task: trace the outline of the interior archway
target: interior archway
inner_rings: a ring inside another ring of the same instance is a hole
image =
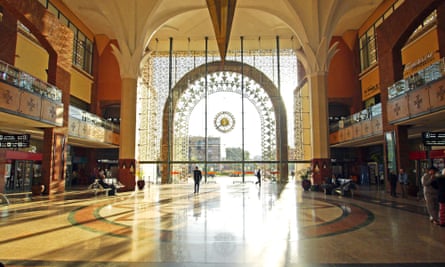
[[[182,97],[189,88],[190,83],[201,79],[207,75],[214,73],[228,72],[233,73],[237,73],[246,78],[253,81],[261,86],[271,103],[271,109],[274,115],[276,134],[275,133],[276,155],[275,160],[269,160],[266,162],[277,164],[276,172],[279,180],[286,180],[288,176],[288,171],[287,164],[288,160],[287,137],[287,124],[285,108],[278,89],[269,78],[259,71],[251,66],[237,62],[231,61],[226,61],[224,65],[219,62],[214,62],[204,65],[199,66],[188,73],[179,81],[171,91],[169,99],[164,106],[162,118],[162,129],[167,130],[161,141],[161,168],[162,182],[165,183],[171,182],[171,177],[172,169],[171,164],[177,163],[192,164],[196,162],[180,162],[172,160],[172,154],[174,131],[174,125],[173,114],[177,107]],[[251,91],[245,90],[248,101],[258,102],[252,95]],[[207,92],[201,92],[201,96],[209,93]],[[208,90],[208,83],[206,88],[201,91]],[[249,86],[243,82],[246,86],[243,90]],[[243,167],[242,173],[245,172]]]

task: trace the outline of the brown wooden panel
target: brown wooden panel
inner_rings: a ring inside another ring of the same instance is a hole
[[[372,127],[371,120],[364,120],[366,121],[362,121],[361,125],[362,131],[362,135],[364,136],[368,136],[372,134]]]
[[[334,144],[339,143],[339,133],[337,130],[336,132],[330,133],[329,140],[330,138],[330,144]]]
[[[63,104],[58,104],[43,98],[42,101],[42,114],[41,116],[42,120],[48,121],[60,126],[63,124]]]
[[[372,130],[373,135],[379,134],[383,133],[383,129],[382,118],[380,117],[376,117],[378,118],[374,118],[371,120]]]
[[[351,126],[352,128],[352,138],[354,139],[359,138],[363,136],[362,130],[361,123],[356,123]]]
[[[343,142],[345,139],[345,129],[340,129],[338,132],[338,140],[339,142]]]
[[[430,108],[429,97],[429,91],[427,87],[422,88],[414,91],[408,94],[409,102],[408,100],[409,106],[409,112],[411,116],[415,116],[415,115],[423,113],[428,112]]]
[[[0,108],[2,108],[10,110],[16,112],[19,110],[20,100],[20,90],[16,88],[5,83],[0,82]]]
[[[40,96],[31,93],[25,92],[22,91],[20,98],[20,105],[19,112],[20,112],[29,116],[31,116],[40,119],[42,102]]]
[[[353,131],[352,126],[350,126],[344,129],[345,132],[344,135],[344,141],[347,141],[352,139],[353,137]]]
[[[437,82],[433,83],[428,89],[429,89],[429,97],[431,108],[434,109],[445,106],[445,79],[442,79]]]
[[[409,117],[408,100],[408,95],[404,95],[402,96],[392,100],[388,101],[387,117],[389,122]]]
[[[77,136],[81,136],[80,135],[79,131],[81,126],[81,121],[77,119],[69,117],[69,135]]]
[[[120,134],[114,133],[113,134],[113,139],[112,143],[118,145],[120,144]]]

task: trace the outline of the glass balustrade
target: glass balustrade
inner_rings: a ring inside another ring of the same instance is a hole
[[[397,97],[405,94],[412,90],[414,90],[424,85],[439,79],[444,76],[445,68],[445,60],[443,57],[442,59],[411,75],[405,79],[400,80],[396,82],[388,88],[388,99],[390,100]]]
[[[381,116],[382,112],[381,102],[377,104],[358,112],[353,114],[349,116],[343,117],[337,122],[333,123],[330,124],[330,131],[331,133],[339,130],[340,129],[345,128],[357,123],[360,123],[361,121],[373,119],[373,118]]]
[[[74,118],[87,123],[105,128],[105,129],[110,130],[118,134],[120,130],[119,125],[110,122],[98,116],[73,106],[69,106],[69,116],[70,118]]]
[[[62,97],[62,92],[58,88],[35,77],[27,73],[22,71],[11,65],[5,62],[0,60],[0,80],[7,83],[19,88],[25,90],[38,94],[44,97],[53,101],[61,103]]]

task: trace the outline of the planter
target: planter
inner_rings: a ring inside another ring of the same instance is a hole
[[[143,180],[138,180],[137,182],[137,186],[139,190],[143,190],[145,186],[145,181]]]
[[[311,181],[307,179],[303,180],[302,181],[302,186],[304,190],[305,191],[309,191],[309,190],[311,187]]]

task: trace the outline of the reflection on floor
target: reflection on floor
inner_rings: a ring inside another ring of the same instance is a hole
[[[263,183],[261,189],[253,183],[236,183],[225,180],[202,185],[199,195],[193,194],[193,183],[177,185],[149,185],[143,191],[125,192],[112,197],[96,196],[90,192],[71,192],[53,199],[44,198],[25,202],[14,202],[8,206],[0,206],[0,261],[7,266],[224,266],[263,266],[267,267],[302,266],[445,266],[445,228],[431,224],[426,215],[423,200],[415,199],[389,198],[385,192],[360,188],[352,198],[332,195],[325,195],[321,192],[304,192],[298,183],[291,182],[287,184]]]

